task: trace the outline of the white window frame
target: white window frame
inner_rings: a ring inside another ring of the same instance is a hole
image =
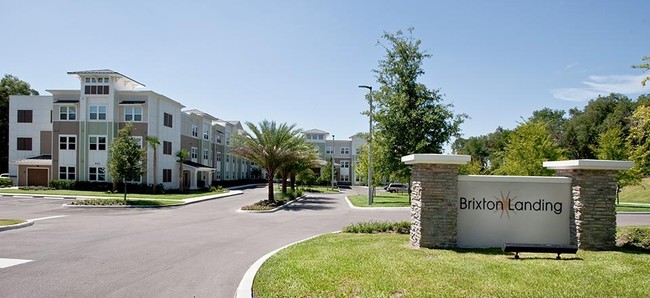
[[[59,120],[62,121],[76,121],[76,107],[74,106],[59,106]],[[62,118],[63,115],[65,115],[65,119]]]
[[[203,131],[203,139],[208,140],[209,140],[210,130],[209,126],[208,126],[204,124]]]
[[[350,148],[348,147],[341,147],[340,150],[340,154],[345,155],[349,155],[350,153]]]
[[[106,120],[107,118],[107,106],[105,105],[93,105],[89,106],[89,120],[102,121]]]
[[[350,161],[348,160],[342,160],[340,161],[341,167],[342,168],[349,168],[350,166]]]
[[[191,152],[191,156],[190,158],[194,160],[198,159],[198,148],[196,147],[191,147],[190,154]]]
[[[331,146],[327,146],[325,150],[325,154],[330,154],[330,156],[333,152],[333,147]]]
[[[93,151],[106,151],[107,149],[107,136],[103,135],[90,135],[88,138],[88,150]],[[95,149],[90,148],[93,145],[95,145]],[[103,149],[99,148],[103,145]],[[103,139],[103,142],[100,141]]]
[[[191,130],[191,135],[194,137],[198,137],[198,126],[193,124],[192,123]]]
[[[124,107],[124,121],[127,122],[142,122],[143,116],[143,108],[138,106],[128,106]]]
[[[209,160],[209,150],[207,149],[203,149],[203,158],[204,162],[205,160]]]
[[[88,173],[89,181],[100,182],[102,182],[106,181],[106,167],[89,167]]]
[[[60,165],[59,168],[59,179],[62,180],[76,180],[76,168],[73,166]],[[63,169],[66,171],[61,171]]]
[[[59,135],[59,149],[60,151],[71,150],[76,150],[76,139],[77,139],[76,135]],[[65,145],[65,148],[62,148],[63,143]],[[65,137],[65,141],[63,142],[62,141]],[[70,141],[71,137],[74,140]],[[72,149],[69,147],[73,147]]]

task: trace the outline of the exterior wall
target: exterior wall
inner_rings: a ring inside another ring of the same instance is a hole
[[[155,94],[150,94],[147,107],[148,119],[148,129],[149,135],[158,137],[161,144],[157,150],[157,167],[156,172],[157,182],[163,184],[166,189],[176,189],[179,185],[179,180],[178,165],[176,161],[175,153],[181,149],[181,113],[182,105],[168,98]],[[172,142],[172,147],[171,154],[168,155],[163,153],[163,141]],[[170,169],[172,173],[171,182],[163,182],[163,169]],[[171,128],[164,125],[164,113],[172,115],[173,119]],[[153,150],[147,150],[148,167],[153,167]],[[148,171],[147,176],[147,181],[153,181],[153,171]]]
[[[9,152],[8,157],[9,163],[8,167],[10,176],[18,176],[18,169],[15,163],[18,160],[34,157],[44,154],[41,150],[49,146],[41,143],[51,141],[41,139],[41,132],[52,131],[52,123],[50,119],[52,108],[52,96],[10,96],[9,107]],[[18,123],[17,115],[17,110],[32,110],[32,123]],[[32,150],[17,150],[17,138],[32,138]]]
[[[52,131],[50,130],[48,131],[41,131],[40,134],[40,141],[41,139],[40,146],[40,154],[45,155],[43,154],[51,155],[52,153]]]

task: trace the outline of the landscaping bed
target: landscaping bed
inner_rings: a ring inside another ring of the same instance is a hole
[[[25,220],[19,219],[0,219],[0,226],[6,226],[20,224],[26,222]]]

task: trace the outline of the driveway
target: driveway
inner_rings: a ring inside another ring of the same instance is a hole
[[[408,210],[390,211],[351,210],[345,203],[342,194],[314,195],[283,210],[273,213],[241,213],[236,211],[239,207],[262,199],[266,193],[266,188],[249,189],[242,195],[180,207],[157,209],[69,209],[60,207],[64,200],[0,198],[0,217],[43,218],[32,227],[0,232],[0,297],[233,297],[238,284],[248,267],[264,254],[290,243],[318,234],[336,231],[349,224],[372,219],[381,220],[409,220]],[[3,268],[1,259],[24,260],[30,262]]]

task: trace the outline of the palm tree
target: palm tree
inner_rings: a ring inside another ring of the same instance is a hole
[[[280,171],[282,178],[282,193],[287,194],[287,181],[289,177],[291,180],[291,189],[293,193],[295,190],[295,181],[296,175],[310,168],[317,158],[316,153],[312,145],[307,144],[304,140],[304,136],[301,136],[300,144],[294,149],[292,156],[282,167]]]
[[[184,182],[183,167],[183,163],[187,160],[189,156],[189,152],[185,149],[182,149],[177,152],[176,152],[175,156],[177,157],[177,161],[179,165],[179,188],[180,192],[184,192]]]
[[[283,165],[296,156],[296,151],[304,142],[300,129],[295,129],[295,124],[289,125],[285,123],[277,125],[275,121],[264,120],[260,122],[258,127],[252,123],[245,122],[250,132],[246,131],[241,134],[234,136],[231,145],[231,150],[237,155],[257,164],[267,172],[268,192],[268,201],[275,204],[273,184],[273,179],[276,173]]]
[[[157,183],[157,147],[161,144],[158,137],[154,136],[147,136],[145,139],[152,148],[153,150],[153,183],[154,189],[156,189]]]

